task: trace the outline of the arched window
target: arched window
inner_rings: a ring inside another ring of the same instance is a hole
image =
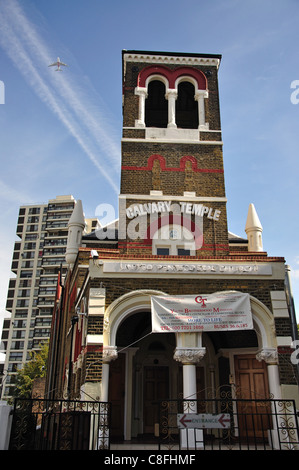
[[[168,121],[168,103],[165,97],[166,92],[164,83],[159,80],[154,80],[149,82],[148,87],[148,96],[145,102],[145,123],[146,127],[153,127],[166,128]]]
[[[172,224],[163,226],[153,235],[152,244],[152,254],[161,256],[165,255],[194,256],[196,248],[194,238],[194,234],[191,233],[189,229],[183,226],[175,224]]]
[[[179,82],[178,89],[178,94],[176,102],[176,123],[178,128],[197,129],[199,124],[198,111],[198,104],[195,98],[195,89],[193,84],[187,81]]]

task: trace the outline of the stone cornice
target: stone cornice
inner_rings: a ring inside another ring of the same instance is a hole
[[[179,55],[169,55],[166,53],[158,53],[149,54],[145,52],[144,53],[140,53],[136,52],[128,52],[124,54],[124,62],[139,62],[153,64],[176,65],[183,65],[194,66],[198,65],[211,66],[215,66],[218,70],[220,63],[220,58],[216,56],[214,57],[205,56]]]

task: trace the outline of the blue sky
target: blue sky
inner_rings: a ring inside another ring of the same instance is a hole
[[[249,203],[254,203],[263,227],[264,248],[270,256],[284,256],[292,269],[292,286],[299,317],[298,181],[299,159],[299,105],[291,102],[291,83],[299,79],[298,34],[299,4],[296,0],[184,0],[154,0],[150,2],[109,0],[0,0],[0,79],[5,88],[4,103],[0,105],[0,227],[0,327],[4,315],[8,284],[18,211],[20,204],[46,202],[57,195],[72,194],[77,199],[82,199],[86,217],[93,217],[100,203],[112,204],[117,215],[120,169],[120,145],[122,121],[121,51],[125,49],[222,54],[219,74],[219,84],[229,230],[243,237]],[[47,66],[58,57],[70,66],[58,74]]]

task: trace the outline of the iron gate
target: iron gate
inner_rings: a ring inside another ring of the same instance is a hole
[[[247,450],[299,450],[298,418],[294,400],[254,399],[241,399],[222,398],[218,399],[196,400],[169,400],[160,402],[159,445],[159,450],[222,450],[226,449]]]
[[[87,401],[57,400],[27,399],[16,399],[14,405],[9,450],[92,450],[109,449],[110,404],[105,402]]]

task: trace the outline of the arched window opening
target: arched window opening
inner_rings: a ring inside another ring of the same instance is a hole
[[[148,88],[148,96],[145,102],[145,123],[146,127],[153,127],[166,128],[168,123],[168,103],[165,97],[165,86],[160,80],[154,80],[149,83]]]
[[[178,95],[176,103],[176,121],[177,127],[181,128],[194,129],[198,128],[199,123],[198,116],[198,104],[194,97],[195,93],[194,85],[189,82],[181,82],[178,86]]]

